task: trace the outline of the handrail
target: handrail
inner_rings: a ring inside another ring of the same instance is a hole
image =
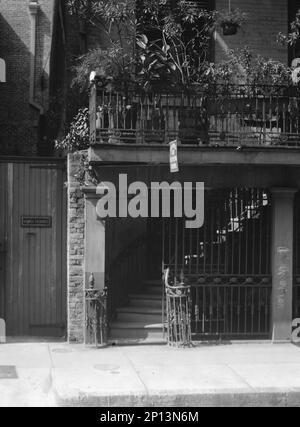
[[[285,90],[287,89],[294,93],[298,93],[300,96],[300,91],[299,87],[291,84],[274,84],[252,83],[236,83],[218,82],[214,82],[199,84],[195,84],[189,87],[182,88],[178,89],[178,87],[165,87],[150,91],[146,90],[138,85],[132,86],[126,90],[122,91],[121,90],[117,91],[111,88],[106,87],[96,78],[94,82],[96,87],[98,93],[108,93],[106,94],[120,93],[129,94],[134,93],[139,95],[143,94],[144,96],[163,95],[194,94],[195,93],[205,93],[209,92],[213,89],[240,89],[247,90],[251,89],[252,91],[264,89],[273,90]]]
[[[300,89],[294,86],[284,85],[272,85],[222,84],[216,83],[202,86],[194,86],[188,90],[167,89],[150,93],[139,88],[123,91],[108,91],[107,88],[93,86],[90,99],[91,131],[91,142],[96,143],[125,143],[151,144],[164,143],[176,139],[182,144],[192,145],[259,146],[263,145],[300,147],[300,126],[299,122],[300,110]]]

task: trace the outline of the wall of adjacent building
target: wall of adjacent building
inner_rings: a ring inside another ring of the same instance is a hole
[[[41,112],[46,112],[49,104],[49,80],[53,30],[54,8],[56,0],[39,0],[40,9],[37,16],[35,69],[34,88],[34,101],[37,105],[36,107],[30,106],[30,67],[32,56],[30,51],[31,41],[31,23],[29,9],[29,0],[1,0],[0,5],[0,56],[5,59],[7,67],[7,82],[0,85],[0,150],[2,154],[21,155],[34,155],[39,154],[39,144],[42,137],[41,130]]]
[[[287,48],[277,43],[276,39],[279,32],[287,33],[288,27],[288,0],[231,0],[231,7],[240,9],[248,14],[248,19],[244,26],[238,30],[238,34],[231,36],[223,36],[221,28],[218,32],[227,48],[232,49],[238,49],[247,46],[256,53],[266,57],[269,57],[287,64],[288,56]],[[215,57],[217,62],[221,61],[225,57],[223,49],[220,43],[216,42],[215,49]],[[216,10],[228,10],[229,0],[216,0]]]

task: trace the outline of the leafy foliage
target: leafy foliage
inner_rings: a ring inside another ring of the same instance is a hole
[[[220,83],[231,84],[240,83],[251,86],[277,86],[288,85],[292,83],[291,78],[291,69],[281,62],[255,54],[247,47],[237,50],[233,50],[228,53],[229,59],[213,67],[211,71],[214,80]]]
[[[210,62],[210,48],[211,36],[217,25],[231,23],[241,27],[248,16],[239,9],[229,11],[207,11],[196,6],[196,2],[184,0],[67,0],[67,6],[70,13],[99,28],[106,34],[108,42],[103,46],[95,48],[79,58],[74,70],[76,75],[72,83],[84,93],[90,84],[89,77],[93,70],[105,88],[125,92],[129,89],[140,89],[153,92],[161,90],[193,90],[196,84],[199,87],[210,83],[243,84],[251,86],[258,85],[283,85],[291,83],[291,70],[280,62],[254,54],[247,48],[229,52],[227,60],[217,65]],[[88,109],[81,109],[71,125],[69,133],[63,141],[57,143],[57,147],[70,151],[85,149],[89,144],[89,126]],[[300,10],[292,27],[292,33],[285,38],[285,42],[292,43],[300,36]]]
[[[134,11],[135,5],[135,0],[67,0],[66,3],[67,9],[71,15],[76,15],[82,19],[102,28],[106,28],[109,32],[107,25],[118,25],[124,23],[128,24],[133,18],[132,12]]]
[[[82,151],[80,154],[80,163],[75,175],[74,176],[75,178],[79,183],[82,187],[85,186],[92,185],[96,186],[98,183],[98,178],[95,170],[91,164],[90,164],[88,156],[87,151]]]
[[[112,83],[112,79],[120,88],[125,81],[132,80],[132,65],[135,55],[135,40],[134,36],[136,31],[135,6],[135,0],[67,0],[67,6],[70,13],[98,28],[102,34],[106,35],[108,47],[98,47],[90,51],[86,54],[78,58],[77,63],[73,70],[75,74],[73,81],[73,86],[79,86],[81,91],[86,90],[89,84],[89,76],[92,71],[96,71],[104,81],[102,82]]]
[[[280,32],[278,36],[278,41],[282,43],[282,44],[286,44],[292,46],[294,46],[297,41],[300,37],[300,9],[296,14],[295,20],[291,23],[290,27],[290,31],[288,34],[284,34]]]
[[[152,89],[158,85],[176,87],[190,85],[200,81],[205,75],[209,60],[210,42],[212,31],[214,27],[214,19],[215,13],[195,7],[194,2],[183,0],[138,0],[139,7],[136,12],[135,0],[104,0],[100,1],[74,0],[68,0],[69,11],[104,30],[109,40],[109,47],[95,49],[80,58],[75,69],[76,76],[73,83],[80,86],[82,91],[88,87],[88,77],[92,71],[97,71],[104,84],[114,84],[118,88],[132,84],[136,84],[145,89]]]
[[[97,48],[92,50],[88,53],[78,58],[77,64],[74,68],[75,74],[72,84],[74,86],[78,86],[81,91],[86,91],[89,86],[89,79],[91,72],[95,71],[98,77],[102,82],[103,86],[107,86],[109,84],[113,85],[116,90],[122,90],[129,86],[133,79],[132,73],[134,61],[131,54],[127,53],[123,48],[117,45],[115,45],[107,49]]]
[[[143,14],[139,21],[137,43],[140,49],[138,53],[138,74],[141,85],[147,89],[160,85],[185,89],[205,79],[209,64],[210,42],[214,24],[214,12],[196,8],[192,2],[182,0],[175,2],[172,8],[166,8],[166,1],[154,2],[150,0],[142,0]]]
[[[64,150],[68,152],[73,152],[85,149],[89,147],[89,141],[90,137],[89,128],[89,112],[88,108],[83,108],[85,109],[80,109],[70,126],[69,132],[66,136],[62,141],[56,141],[56,149],[60,150]]]

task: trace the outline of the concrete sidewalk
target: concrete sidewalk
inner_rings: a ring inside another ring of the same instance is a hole
[[[0,346],[0,365],[15,365],[18,379],[0,379],[0,406],[12,406],[21,404],[21,406],[124,406],[157,406],[161,407],[176,406],[300,406],[300,348],[290,344],[275,345],[263,343],[242,344],[198,345],[190,349],[173,349],[166,346],[136,346],[110,347],[103,349],[89,349],[77,345],[42,343],[44,344],[9,344]]]
[[[27,407],[36,407],[53,406],[56,404],[52,390],[52,367],[50,353],[48,344],[29,344],[24,343],[20,344],[0,344],[0,407],[12,407],[16,406]]]

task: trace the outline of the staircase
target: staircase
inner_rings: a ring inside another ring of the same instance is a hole
[[[140,294],[129,294],[129,305],[118,309],[116,320],[110,323],[110,341],[112,344],[133,343],[161,343],[165,342],[163,337],[162,318],[162,285],[160,280],[150,280],[144,282],[144,293]]]

